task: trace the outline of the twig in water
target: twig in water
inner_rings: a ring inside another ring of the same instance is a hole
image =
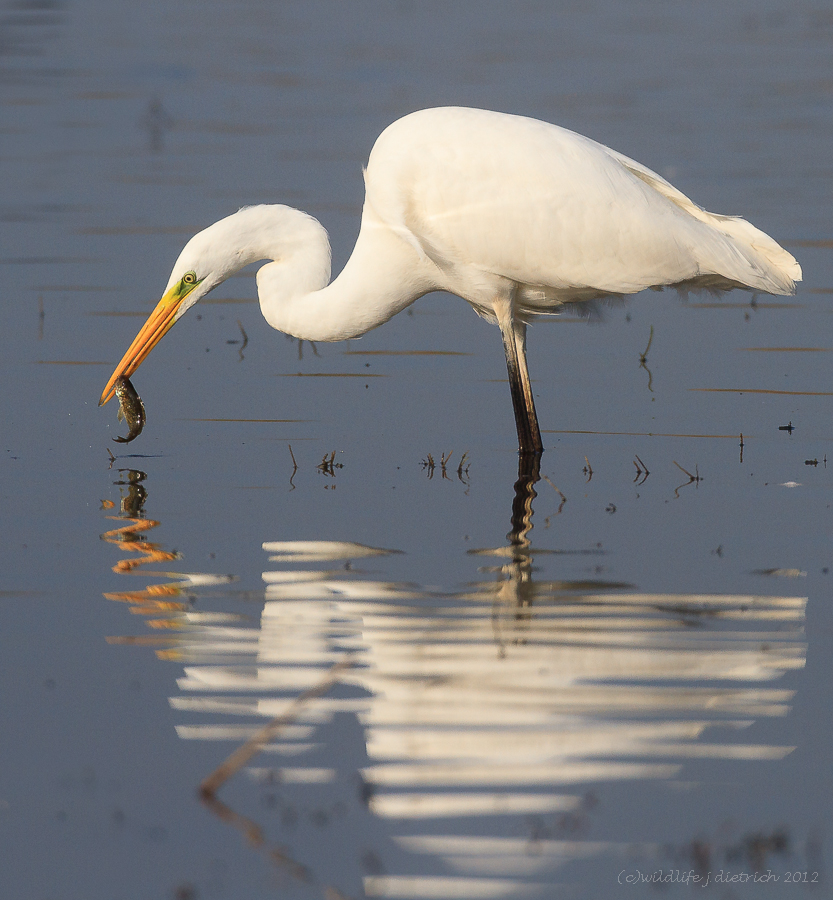
[[[648,387],[649,391],[653,392],[652,383],[652,374],[646,365],[647,361],[647,355],[653,339],[654,333],[653,325],[651,325],[648,343],[644,351],[640,356],[640,367],[645,369],[648,374]]]
[[[268,847],[262,829],[256,822],[236,812],[213,795],[205,795],[200,798],[204,805],[209,809],[220,819],[236,828],[241,832],[252,847],[264,850],[273,862],[288,870],[289,874],[303,882],[310,883],[312,879],[312,874],[306,866],[298,862],[285,851],[278,847]]]
[[[653,339],[654,333],[654,328],[652,324],[650,327],[649,340],[647,345],[644,351],[640,356],[640,362],[643,366],[647,361],[647,355],[651,345]]]
[[[457,471],[458,479],[466,485],[470,484],[467,480],[469,470],[469,466],[466,462],[469,453],[465,452],[462,455]]]
[[[298,470],[298,466],[296,461],[290,444],[288,444],[288,447],[293,464],[293,472],[290,478],[290,484],[293,490],[295,486],[293,481],[294,477]]]
[[[675,461],[672,463],[679,468],[683,473],[689,477],[690,481],[694,481],[696,477],[681,466]],[[699,473],[698,478],[699,480]]]
[[[199,788],[199,794],[204,799],[213,799],[222,785],[248,763],[251,758],[263,750],[285,726],[294,722],[305,705],[311,700],[327,692],[338,680],[341,673],[353,665],[352,659],[348,658],[332,666],[318,684],[299,695],[290,705],[287,711],[274,719],[233,752],[219,767],[202,781]]]
[[[428,453],[427,458],[422,461],[422,468],[427,471],[427,476],[430,481],[433,477],[435,466],[434,460],[432,454]]]
[[[633,483],[644,484],[650,473],[646,466],[639,456],[635,454],[634,466],[635,464],[637,471],[637,473]]]
[[[453,454],[453,451],[449,451],[451,452],[441,454],[441,471],[443,479],[449,480],[446,469],[447,464],[450,458]]]
[[[689,480],[675,489],[675,496],[679,498],[678,492],[680,487],[683,487],[691,483],[695,483],[695,486],[699,486],[699,482],[703,479],[699,475],[699,470],[697,466],[695,466],[695,474],[693,475],[681,466],[675,461],[672,462],[687,476]]]
[[[352,660],[348,658],[330,668],[323,679],[312,688],[299,695],[284,714],[276,718],[228,757],[220,767],[201,783],[199,790],[201,803],[222,821],[231,825],[242,833],[252,847],[264,852],[273,862],[298,880],[320,889],[325,900],[348,900],[345,896],[333,886],[318,883],[312,870],[298,861],[283,847],[268,844],[262,828],[253,820],[236,812],[217,797],[217,790],[271,740],[275,737],[282,727],[296,720],[305,703],[323,694],[337,681],[341,672],[352,665]]]
[[[243,351],[248,343],[248,337],[240,319],[237,319],[237,323],[241,332],[243,339],[242,345],[239,348],[239,357],[242,362],[244,358]]]
[[[557,492],[561,499],[561,502],[557,511],[556,515],[560,514],[567,499],[563,493],[551,480],[547,475],[542,475],[543,480],[544,480]]]
[[[562,500],[562,501],[566,501],[566,497],[563,493],[551,480],[546,474],[541,477],[558,493]]]
[[[334,463],[335,455],[335,451],[331,451],[330,454],[325,454],[320,464],[316,468],[323,474],[335,477],[335,470],[338,469],[343,468],[343,463]]]

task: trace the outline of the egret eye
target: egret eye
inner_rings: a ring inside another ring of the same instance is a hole
[[[193,286],[197,284],[197,278],[195,272],[192,271],[185,274],[182,279],[182,283],[186,286]]]

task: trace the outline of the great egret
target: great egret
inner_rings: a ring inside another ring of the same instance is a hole
[[[271,326],[303,340],[330,341],[354,338],[384,323],[427,292],[443,290],[459,296],[501,329],[521,454],[539,454],[543,449],[526,361],[526,324],[537,315],[555,313],[565,304],[667,286],[747,289],[775,294],[792,294],[802,274],[797,261],[771,238],[742,219],[705,212],[655,172],[601,144],[557,126],[529,118],[476,109],[440,108],[417,111],[390,124],[376,140],[364,174],[366,193],[358,241],[341,274],[330,284],[331,256],[328,235],[317,219],[281,204],[247,207],[199,232],[186,245],[175,264],[164,295],[115,370],[102,395],[100,405],[111,399],[116,378],[132,374],[162,337],[189,308],[239,269],[258,260],[272,260],[258,270],[257,285],[262,313]]]

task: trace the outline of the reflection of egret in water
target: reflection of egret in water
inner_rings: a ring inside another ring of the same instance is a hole
[[[788,714],[792,691],[771,686],[773,681],[804,664],[805,649],[800,640],[806,600],[796,597],[651,594],[604,582],[545,581],[534,578],[530,533],[536,469],[521,461],[508,546],[490,552],[505,559],[463,590],[431,590],[370,575],[362,566],[383,566],[388,551],[347,542],[287,541],[264,543],[273,569],[265,573],[265,601],[259,627],[182,618],[175,647],[166,656],[187,662],[172,706],[184,713],[223,716],[226,722],[184,723],[177,728],[182,739],[242,742],[261,726],[231,724],[226,716],[272,719],[293,711],[264,754],[246,771],[268,790],[315,792],[344,778],[339,769],[346,747],[327,748],[328,728],[339,713],[356,718],[361,726],[367,761],[361,766],[361,827],[339,830],[332,846],[349,844],[355,878],[360,877],[367,897],[446,897],[549,896],[559,867],[591,857],[623,856],[634,851],[627,832],[605,843],[583,839],[608,783],[681,777],[689,760],[779,760],[793,748],[743,740],[744,731],[758,719]],[[338,690],[291,705],[298,696],[317,687],[333,665],[349,657],[353,665],[342,673]],[[367,833],[372,834],[377,863],[367,863]],[[319,846],[306,866],[321,858]],[[315,842],[328,839],[319,828]]]
[[[179,559],[177,552],[164,550],[160,544],[148,540],[146,534],[157,527],[159,522],[145,516],[144,507],[147,497],[147,491],[143,484],[147,477],[145,473],[137,470],[120,470],[117,484],[121,491],[120,515],[107,517],[124,523],[101,534],[102,540],[117,546],[120,551],[136,554],[119,560],[112,568],[118,574],[136,574],[174,578],[173,582],[152,585],[136,590],[104,593],[107,599],[130,603],[133,612],[149,616],[164,615],[161,619],[148,618],[147,622],[150,627],[161,629],[178,629],[186,621],[190,623],[224,620],[239,620],[241,616],[194,612],[191,603],[197,589],[229,583],[234,580],[232,576],[219,576],[211,574],[149,571],[146,566],[152,564],[169,563]],[[108,638],[108,642],[153,645],[176,645],[179,641],[178,637],[125,636]]]

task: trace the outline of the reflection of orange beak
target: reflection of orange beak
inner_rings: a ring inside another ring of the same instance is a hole
[[[114,396],[114,383],[119,376],[129,377],[140,365],[156,345],[174,324],[176,314],[184,298],[181,283],[177,283],[163,296],[134,340],[113,373],[101,396],[99,407],[105,404]]]

